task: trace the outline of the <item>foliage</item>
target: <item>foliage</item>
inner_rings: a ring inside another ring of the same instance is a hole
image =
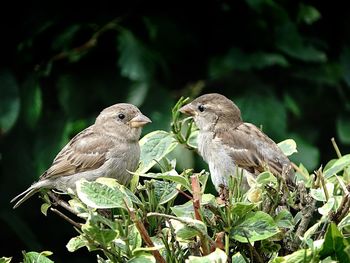
[[[234,262],[327,262],[333,260],[339,262],[348,262],[350,258],[350,244],[347,237],[350,229],[350,196],[348,188],[350,181],[348,174],[350,166],[349,155],[342,156],[310,175],[303,166],[296,167],[298,186],[292,190],[285,188],[282,178],[277,178],[268,171],[248,180],[250,190],[241,189],[241,179],[233,177],[226,202],[205,191],[209,174],[204,171],[197,173],[190,168],[178,173],[175,160],[170,160],[166,157],[179,145],[195,151],[195,146],[189,144],[190,138],[196,137],[197,132],[190,118],[181,119],[177,113],[179,108],[187,101],[181,98],[173,109],[172,132],[156,131],[147,134],[140,142],[142,151],[140,167],[134,174],[138,181],[134,183],[136,187],[132,191],[110,178],[100,178],[95,181],[89,182],[83,179],[77,182],[77,194],[71,193],[69,203],[61,206],[76,214],[76,218],[69,218],[61,212],[57,213],[74,225],[78,235],[70,239],[66,246],[69,252],[74,252],[85,247],[90,251],[97,251],[97,262],[226,262],[229,258]],[[289,139],[278,144],[287,156],[295,153],[297,145],[293,140]],[[24,262],[28,262],[43,255],[43,259],[34,262],[52,262],[42,253],[31,252],[25,254]],[[46,210],[52,207],[52,211],[58,211],[56,202],[51,203],[49,198],[45,196]],[[149,170],[158,163],[160,173],[154,173]],[[175,200],[181,200],[185,203],[175,204]],[[9,258],[1,258],[5,262],[9,262]],[[182,200],[189,197],[187,203]]]
[[[0,217],[3,227],[1,254],[9,253],[21,257],[20,251],[24,248],[29,251],[55,250],[58,261],[74,260],[72,253],[68,260],[65,249],[56,250],[72,232],[69,227],[61,225],[62,236],[47,241],[47,231],[42,231],[42,224],[51,224],[50,231],[56,230],[58,222],[47,220],[34,213],[39,200],[33,199],[18,211],[12,211],[8,201],[38,178],[49,165],[57,152],[79,131],[91,124],[101,109],[117,102],[130,102],[138,106],[154,122],[144,130],[144,135],[156,130],[158,135],[167,137],[162,143],[172,145],[167,156],[178,172],[192,168],[197,172],[207,167],[198,155],[181,147],[174,139],[192,149],[196,147],[194,126],[188,134],[179,135],[178,130],[186,127],[170,127],[175,137],[166,136],[173,115],[169,110],[181,96],[191,97],[210,92],[219,92],[234,100],[240,108],[244,119],[259,126],[277,142],[289,137],[298,144],[298,152],[289,157],[301,168],[298,177],[306,181],[306,187],[312,187],[312,171],[325,164],[335,156],[328,142],[333,135],[343,152],[349,152],[350,140],[349,98],[350,70],[349,34],[347,8],[340,3],[336,5],[322,2],[261,0],[192,2],[170,1],[165,4],[148,1],[126,1],[116,3],[117,9],[104,2],[85,3],[77,7],[64,5],[61,1],[38,1],[29,4],[30,8],[19,9],[17,5],[9,2],[5,9],[10,18],[3,17],[3,46],[1,50],[0,85]],[[258,190],[249,194],[252,201],[264,193]],[[139,179],[136,175],[130,189],[136,191]],[[206,188],[207,193],[215,193],[209,179]],[[166,179],[164,174],[153,168],[152,172]],[[168,164],[160,161],[165,170]],[[154,164],[152,160],[144,168]],[[344,168],[332,168],[340,172]]]

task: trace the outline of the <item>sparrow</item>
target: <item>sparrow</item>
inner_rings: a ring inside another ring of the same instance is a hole
[[[143,126],[151,122],[149,118],[142,114],[138,108],[131,104],[123,103],[119,103],[104,109],[97,117],[94,124],[79,133],[69,141],[67,145],[58,153],[50,167],[42,174],[37,182],[36,182],[25,191],[13,198],[11,202],[18,200],[14,206],[16,208],[33,195],[43,189],[56,189],[65,192],[70,188],[74,190],[76,188],[75,183],[82,178],[92,181],[100,177],[104,177],[115,178],[120,184],[127,185],[133,176],[128,171],[135,171],[139,163],[140,155],[140,151],[139,140]]]
[[[275,142],[254,125],[250,123],[243,122],[240,110],[233,101],[220,94],[213,93],[203,95],[197,98],[188,104],[179,109],[180,112],[193,117],[195,123],[199,130],[198,139],[198,149],[199,153],[208,164],[212,181],[216,189],[220,193],[224,187],[227,189],[229,182],[229,176],[236,176],[237,171],[237,167],[242,168],[245,174],[247,173],[257,175],[264,171],[268,170],[277,176],[283,176],[287,183],[293,183],[294,171],[289,160],[280,149]]]

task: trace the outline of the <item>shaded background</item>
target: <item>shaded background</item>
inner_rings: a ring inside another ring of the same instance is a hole
[[[340,4],[326,4],[319,1],[297,1],[247,0],[243,1],[204,1],[197,4],[178,1],[167,1],[163,4],[139,1],[92,3],[85,2],[77,7],[57,1],[40,1],[2,8],[1,24],[2,40],[0,70],[0,205],[1,243],[0,256],[14,256],[14,262],[19,261],[22,250],[49,250],[55,252],[51,258],[58,262],[95,262],[95,256],[84,249],[69,254],[64,245],[76,234],[71,226],[53,214],[46,217],[40,213],[40,201],[36,196],[16,210],[12,210],[9,200],[30,185],[48,167],[59,150],[79,131],[91,124],[103,108],[118,102],[130,102],[138,106],[154,122],[145,128],[143,134],[158,129],[169,130],[171,109],[180,96],[194,96],[210,92],[219,92],[231,98],[240,106],[244,120],[254,123],[277,142],[290,137],[297,141],[299,152],[292,157],[297,164],[301,162],[311,171],[337,157],[329,139],[334,136],[343,154],[349,152],[350,140],[350,51],[349,47],[350,29],[348,9]],[[198,157],[179,148],[175,153],[179,171],[187,167],[194,167],[199,170],[206,167]]]

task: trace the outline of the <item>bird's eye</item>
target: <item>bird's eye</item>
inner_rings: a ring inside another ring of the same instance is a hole
[[[120,118],[121,120],[125,118],[125,115],[122,113],[121,112],[118,116],[119,120]]]
[[[202,112],[206,109],[205,108],[204,105],[199,105],[198,108],[199,111]]]

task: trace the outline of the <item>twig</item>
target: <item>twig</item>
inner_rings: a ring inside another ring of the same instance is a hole
[[[177,189],[176,190],[190,200],[194,199],[189,195],[180,189],[175,188]]]
[[[321,185],[325,195],[326,202],[328,202],[329,198],[329,195],[326,185],[322,171],[322,165],[315,173],[317,177],[321,183]]]
[[[61,217],[65,220],[67,221],[74,226],[79,229],[81,229],[81,224],[78,223],[73,220],[64,214],[60,211],[52,207],[51,206],[50,210],[55,213]]]
[[[78,214],[74,209],[70,207],[68,203],[58,198],[53,192],[49,191],[48,194],[52,199],[54,201],[53,205],[58,206],[60,206],[65,209],[71,213],[75,215],[79,215]]]
[[[336,223],[337,224],[348,214],[350,207],[350,194],[348,193],[343,196],[343,197],[339,207],[337,211],[335,212],[331,212],[329,216],[330,216],[330,220]]]
[[[148,247],[155,247],[144,225],[136,216],[135,211],[131,208],[128,207],[126,201],[124,201],[129,214],[131,219],[135,224],[136,227],[140,233],[141,236],[144,241]],[[162,257],[158,250],[152,250],[151,252],[155,258],[158,263],[166,263],[165,259]]]
[[[342,156],[340,151],[335,141],[334,137],[332,137],[331,140],[333,146],[335,150],[338,157],[339,158],[343,157]]]
[[[200,207],[201,195],[200,186],[198,178],[196,175],[193,175],[189,178],[191,178],[191,182],[193,198],[193,206],[195,215],[195,219],[202,221],[201,215],[200,215],[199,211]]]

